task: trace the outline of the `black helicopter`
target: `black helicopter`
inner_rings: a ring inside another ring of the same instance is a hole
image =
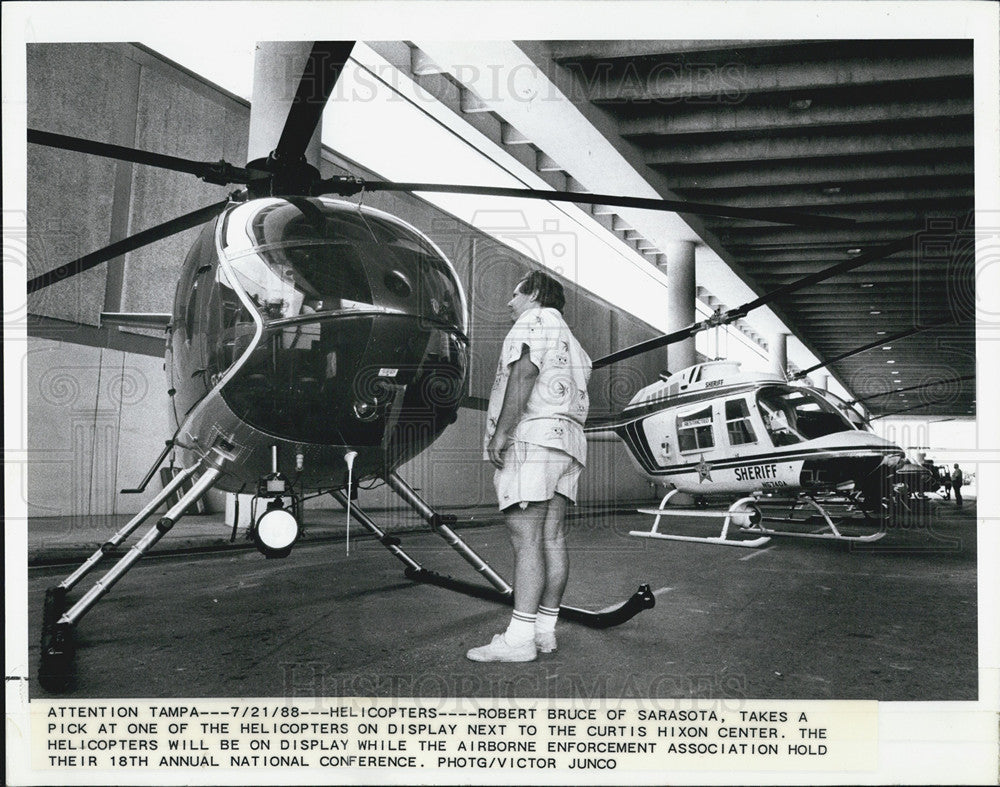
[[[62,691],[71,680],[75,625],[145,553],[211,488],[252,494],[266,506],[252,524],[253,541],[268,558],[288,555],[300,532],[300,501],[307,491],[329,492],[405,566],[408,578],[511,604],[512,587],[453,532],[454,518],[438,514],[395,472],[399,466],[428,447],[455,420],[468,371],[469,346],[466,299],[452,265],[424,234],[387,213],[338,199],[372,191],[439,192],[518,197],[738,217],[778,223],[839,226],[851,221],[776,209],[754,209],[598,194],[363,180],[346,175],[323,180],[303,154],[352,49],[352,42],[315,42],[276,148],[269,156],[238,167],[225,162],[198,162],[29,128],[27,142],[190,173],[216,185],[240,184],[243,188],[219,202],[144,231],[28,281],[28,294],[180,231],[204,225],[182,266],[171,315],[108,315],[109,321],[164,326],[173,434],[142,487],[172,452],[185,468],[80,567],[46,594],[39,679],[46,688]],[[359,508],[349,505],[358,481],[381,478],[492,585],[469,584],[423,568]],[[778,296],[821,280],[814,275],[686,329],[599,359],[594,366],[615,362],[736,320]],[[86,574],[111,554],[175,493],[180,497],[82,598],[70,607],[67,595]],[[655,603],[646,585],[616,609],[601,613],[563,606],[562,617],[596,627],[616,626]],[[910,239],[820,273],[832,276],[907,247]]]

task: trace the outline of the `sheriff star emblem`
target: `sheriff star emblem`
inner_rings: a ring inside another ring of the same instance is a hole
[[[697,466],[697,469],[699,477],[699,484],[706,480],[711,481],[712,479],[710,473],[711,469],[711,465],[705,461],[703,454],[701,460]]]

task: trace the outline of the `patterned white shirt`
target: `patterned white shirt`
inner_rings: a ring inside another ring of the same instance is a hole
[[[523,413],[512,435],[512,439],[561,450],[586,465],[587,446],[583,428],[589,409],[588,383],[591,371],[591,360],[575,338],[557,309],[537,307],[528,310],[517,319],[503,343],[487,412],[486,447],[495,432],[503,404],[512,365],[522,356],[524,347],[528,347],[529,357],[539,372]]]

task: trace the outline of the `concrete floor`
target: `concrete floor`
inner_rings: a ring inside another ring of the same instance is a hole
[[[648,529],[652,518],[636,514],[593,511],[571,523],[571,580],[564,602],[596,611],[625,600],[644,581],[656,592],[656,606],[619,627],[600,631],[561,622],[558,651],[528,664],[476,664],[464,659],[467,648],[484,643],[507,623],[508,608],[404,579],[401,565],[374,540],[353,538],[349,557],[342,541],[301,543],[286,560],[266,560],[255,551],[187,552],[145,559],[79,624],[75,697],[188,697],[321,696],[657,697],[918,700],[975,700],[977,696],[976,518],[974,500],[959,512],[951,502],[934,501],[925,516],[899,523],[878,543],[861,546],[801,539],[777,539],[757,550],[633,538],[629,529]],[[438,537],[425,531],[405,534],[402,546],[426,567],[472,581],[476,574]],[[35,681],[43,592],[72,570],[63,566],[39,566],[29,572],[31,696],[49,696]],[[511,558],[503,527],[496,523],[460,529],[460,535],[509,579]],[[710,535],[715,526],[703,520],[671,522],[671,532]]]

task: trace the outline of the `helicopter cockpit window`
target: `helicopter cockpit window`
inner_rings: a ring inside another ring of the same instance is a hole
[[[823,396],[840,411],[853,427],[858,430],[865,431],[868,429],[868,424],[864,417],[849,403],[839,396],[829,391],[824,391]]]
[[[232,266],[251,299],[266,321],[287,319],[320,312],[373,309],[414,315],[441,324],[467,331],[464,300],[453,269],[421,236],[404,226],[373,215],[343,209],[309,200],[298,200],[294,203],[277,203],[260,211],[249,226],[257,248],[251,253],[231,258]]]
[[[712,424],[713,419],[711,405],[698,411],[678,416],[677,425],[679,448],[682,453],[691,451],[708,449],[714,447],[714,438]]]
[[[774,386],[762,389],[757,396],[764,423],[775,445],[780,446],[818,438],[826,435],[854,429],[850,423],[835,407],[822,397],[806,389]]]
[[[210,367],[216,372],[220,372],[228,368],[251,344],[256,328],[253,317],[243,304],[225,273],[224,269],[220,265],[216,274],[219,285],[219,298],[218,305],[220,312],[217,317],[221,326],[215,346],[210,348],[211,358]]]
[[[751,423],[749,409],[745,400],[741,398],[727,401],[725,405],[726,425],[730,444],[734,446],[748,444],[757,442],[756,436]]]

